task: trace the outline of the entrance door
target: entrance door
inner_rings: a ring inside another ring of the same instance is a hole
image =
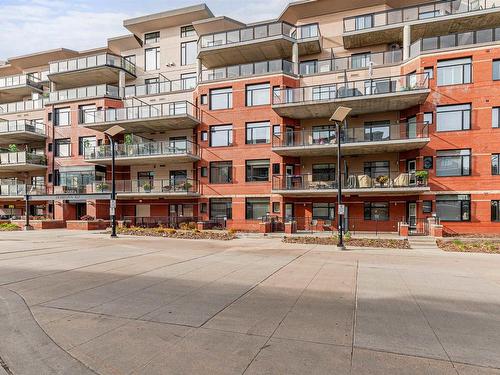
[[[294,166],[292,165],[286,165],[285,168],[285,177],[287,190],[291,188],[292,179],[291,175],[292,177],[294,174]]]
[[[294,207],[293,203],[285,203],[285,220],[288,220],[293,218],[294,216]]]
[[[80,220],[80,218],[86,215],[86,203],[77,203],[75,204],[76,212],[76,220]]]
[[[294,128],[290,127],[288,127],[285,129],[285,133],[284,142],[283,146],[294,146]]]
[[[407,220],[408,218],[409,229],[413,231],[416,230],[417,224],[417,204],[414,202],[409,202],[407,211],[408,215]]]
[[[412,159],[414,160],[408,160],[407,163],[407,169],[409,176],[409,182],[411,186],[417,185],[416,184],[416,160]]]

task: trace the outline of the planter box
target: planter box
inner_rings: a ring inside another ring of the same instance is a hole
[[[65,228],[66,226],[64,221],[60,220],[30,220],[29,223],[35,230],[52,229],[58,229]],[[25,220],[12,220],[12,224],[13,223],[17,225],[22,229],[25,225]]]
[[[87,230],[85,231],[94,230],[105,230],[109,225],[109,221],[98,220],[92,221],[68,220],[70,221],[66,221],[66,228],[70,230]]]

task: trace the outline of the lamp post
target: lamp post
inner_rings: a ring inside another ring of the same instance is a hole
[[[330,119],[330,121],[334,122],[336,126],[337,157],[337,168],[338,200],[338,238],[337,249],[341,250],[345,250],[345,246],[343,240],[343,225],[345,209],[344,205],[342,203],[342,184],[341,161],[341,137],[340,133],[341,129],[341,124],[343,121],[344,127],[348,124],[346,119],[352,109],[347,107],[339,106],[335,111]]]
[[[110,142],[112,161],[111,173],[112,175],[112,187],[110,205],[111,229],[111,238],[117,238],[116,229],[116,192],[115,169],[115,143],[113,138],[120,133],[126,129],[116,125],[103,132]]]

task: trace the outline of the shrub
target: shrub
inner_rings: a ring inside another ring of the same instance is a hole
[[[11,223],[4,223],[0,224],[0,231],[15,231],[20,230],[20,227],[18,225]]]
[[[83,215],[85,216],[80,217],[80,220],[85,221],[93,221],[96,219],[92,216],[88,215]]]
[[[228,231],[228,233],[233,235],[237,233],[237,230],[234,228],[230,228]]]

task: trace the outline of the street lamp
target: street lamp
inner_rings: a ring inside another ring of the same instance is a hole
[[[345,210],[344,206],[342,203],[342,191],[341,168],[341,138],[340,133],[341,127],[341,123],[344,122],[344,128],[347,124],[347,117],[352,110],[352,108],[347,107],[339,106],[335,111],[329,121],[335,122],[336,127],[337,155],[337,173],[338,195],[338,240],[337,249],[341,250],[345,250],[345,246],[343,242],[343,222]]]
[[[113,238],[117,237],[116,230],[116,197],[115,174],[115,143],[113,138],[120,133],[126,129],[116,125],[104,131],[104,132],[110,143],[112,159],[112,172],[111,170],[112,178],[112,188],[110,204],[111,227],[112,229],[111,233],[111,237]]]

